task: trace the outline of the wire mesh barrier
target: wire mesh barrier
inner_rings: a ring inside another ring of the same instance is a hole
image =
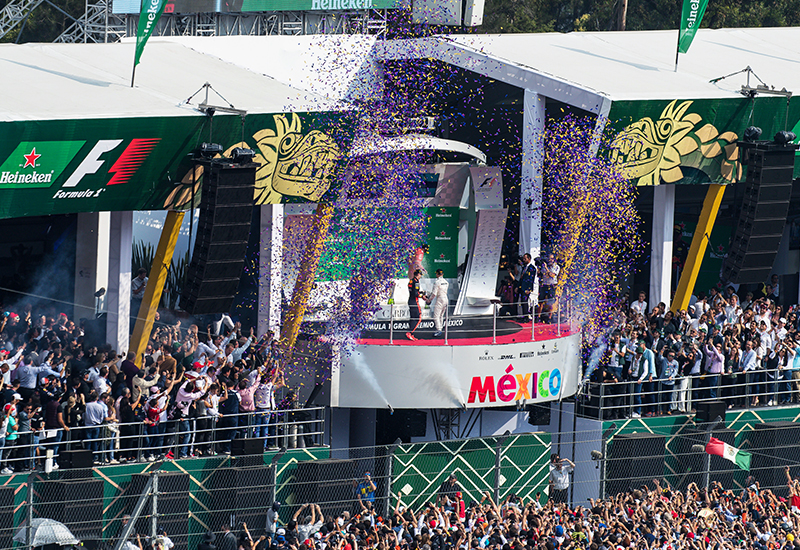
[[[37,522],[47,519],[58,521],[87,548],[121,548],[125,540],[145,548],[159,537],[167,537],[177,550],[196,548],[210,530],[219,541],[227,526],[238,534],[246,528],[254,540],[270,535],[268,518],[275,502],[281,528],[295,521],[301,534],[310,532],[321,523],[359,515],[389,518],[397,511],[421,512],[429,503],[446,504],[456,499],[469,503],[519,501],[544,503],[548,500],[551,452],[575,464],[569,484],[569,503],[584,504],[591,498],[654,486],[654,480],[681,492],[719,482],[725,489],[738,490],[754,484],[788,498],[787,480],[800,476],[800,423],[790,421],[800,416],[800,408],[784,408],[780,417],[776,410],[729,413],[723,421],[693,422],[687,418],[666,417],[612,422],[586,421],[587,429],[575,432],[512,434],[483,438],[344,449],[319,446],[272,451],[251,455],[221,455],[174,461],[138,462],[109,466],[65,467],[53,472],[36,471],[6,477],[0,489],[0,548],[24,547],[29,536],[34,546]],[[749,470],[705,450],[712,437],[750,455]]]

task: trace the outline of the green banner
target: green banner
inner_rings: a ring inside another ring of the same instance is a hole
[[[426,277],[434,278],[436,269],[442,269],[444,278],[455,278],[459,275],[457,262],[458,254],[458,235],[460,210],[456,207],[435,207],[425,209],[427,220],[427,242],[429,249],[423,260],[423,266],[427,273]]]
[[[612,159],[621,166],[624,175],[637,185],[730,183],[740,181],[744,175],[736,143],[748,126],[755,125],[763,130],[762,139],[771,139],[777,131],[793,127],[800,119],[800,100],[793,96],[788,104],[786,98],[758,96],[754,98],[691,100],[620,101],[613,103],[609,116],[615,136],[612,143]]]
[[[138,23],[136,47],[134,63],[134,67],[139,64],[142,53],[147,41],[152,34],[164,10],[166,4],[166,0],[143,0]]]
[[[193,183],[196,193],[201,189],[202,172],[193,173],[192,151],[203,141],[220,143],[227,153],[235,146],[245,146],[256,151],[255,161],[259,163],[253,204],[267,204],[318,201],[331,192],[342,151],[348,146],[352,131],[351,120],[345,114],[303,114],[248,115],[243,124],[239,116],[215,115],[212,134],[208,117],[203,115],[168,118],[156,118],[14,122],[0,124],[0,218],[99,211],[186,209],[191,201]]]
[[[679,53],[687,53],[690,46],[700,25],[709,0],[684,0],[680,24],[680,30],[678,48]]]
[[[394,223],[403,217],[391,214],[388,208],[369,212],[353,210],[336,210],[324,251],[319,264],[317,281],[349,280],[354,274],[354,270],[366,260],[380,256],[380,251],[388,245],[379,238],[372,235],[372,226],[363,220],[356,220],[353,216],[367,216],[376,224],[386,221]],[[422,209],[422,213],[427,219],[427,228],[426,239],[429,249],[422,262],[427,277],[434,278],[436,269],[442,269],[445,278],[457,278],[459,208],[430,207]],[[404,261],[399,267],[395,277],[405,279],[408,274],[408,266]],[[306,233],[307,229],[300,228],[298,234]],[[397,231],[402,231],[403,227],[397,227]],[[409,256],[415,252],[409,249]],[[394,238],[390,235],[384,238]],[[361,233],[367,232],[369,236]]]

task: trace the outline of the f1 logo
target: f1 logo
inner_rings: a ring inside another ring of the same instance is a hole
[[[108,171],[115,174],[107,185],[126,183],[148,156],[160,139],[134,139],[111,168]],[[115,140],[99,140],[86,157],[63,185],[62,187],[76,187],[82,180],[84,176],[97,173],[105,161],[100,159],[102,155],[111,151],[118,147],[123,140],[117,139]]]

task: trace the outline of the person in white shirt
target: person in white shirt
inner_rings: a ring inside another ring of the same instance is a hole
[[[443,270],[437,269],[435,273],[436,277],[433,283],[433,288],[430,297],[431,301],[435,300],[433,315],[434,323],[436,331],[433,336],[441,336],[443,332],[445,314],[448,306],[448,293],[449,283],[443,276]]]
[[[575,469],[575,464],[568,459],[561,459],[557,453],[551,454],[551,461],[549,467],[550,499],[555,503],[567,503],[569,483],[569,474]]]
[[[645,292],[640,291],[638,296],[638,300],[631,303],[630,308],[637,314],[641,315],[645,315],[647,311],[647,307],[646,296]]]

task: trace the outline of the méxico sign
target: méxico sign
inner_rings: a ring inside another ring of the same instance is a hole
[[[524,402],[528,404],[558,400],[575,394],[578,388],[580,365],[580,334],[557,339],[490,346],[391,346],[359,345],[350,355],[341,358],[341,367],[332,373],[331,406],[361,408],[478,408],[506,406]]]

